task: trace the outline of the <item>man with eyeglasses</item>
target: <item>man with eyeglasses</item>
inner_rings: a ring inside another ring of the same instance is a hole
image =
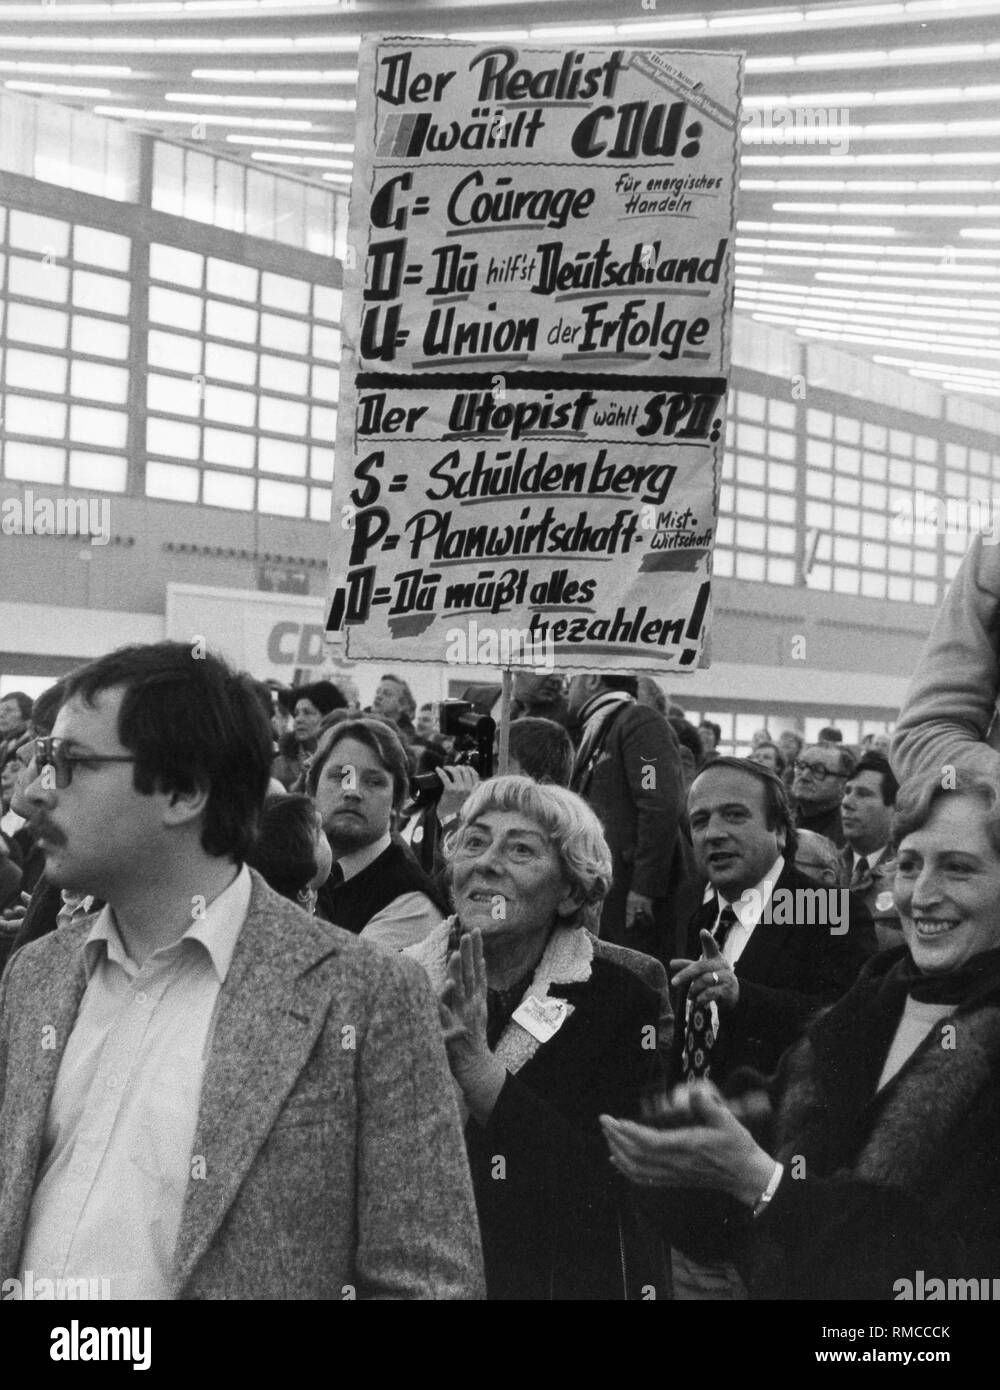
[[[795,761],[792,793],[796,809],[796,828],[807,829],[824,836],[841,849],[846,843],[840,808],[846,782],[854,768],[854,758],[845,747],[829,744],[816,744],[806,748]]]
[[[69,675],[51,737],[35,744],[35,778],[25,792],[51,883],[105,900],[101,914],[53,931],[14,954],[0,983],[0,1285],[26,1290],[47,1281],[102,1277],[114,1299],[475,1298],[482,1294],[482,1269],[471,1180],[435,1002],[419,967],[375,952],[271,891],[244,861],[257,833],[269,780],[272,736],[252,682],[197,648],[169,642],[116,651]]]

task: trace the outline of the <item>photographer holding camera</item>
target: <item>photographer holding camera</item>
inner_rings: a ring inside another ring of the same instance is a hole
[[[411,814],[404,833],[426,872],[439,881],[444,864],[441,846],[444,839],[456,826],[464,803],[479,784],[495,774],[493,746],[496,725],[492,719],[477,715],[470,703],[449,699],[441,704],[441,733],[454,741],[452,762],[410,780],[414,799],[407,811]],[[573,761],[573,745],[563,726],[547,718],[525,716],[514,720],[509,728],[509,774],[526,776],[537,782],[568,787]]]

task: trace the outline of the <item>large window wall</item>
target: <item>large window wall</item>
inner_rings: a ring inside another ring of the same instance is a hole
[[[814,388],[801,400],[789,399],[788,381],[735,368],[730,396],[715,564],[716,575],[926,606],[938,604],[975,532],[995,518],[1000,528],[1000,451],[994,438],[953,422],[937,421]]]
[[[796,583],[796,414],[793,404],[746,389],[734,389],[730,393],[715,573],[736,578],[790,585]]]
[[[3,286],[0,326],[0,405],[4,427],[0,439],[2,476],[6,479],[123,493],[127,485],[126,441],[130,335],[130,237],[85,224],[35,214],[24,210],[0,208],[0,274]]]
[[[148,496],[325,521],[329,520],[339,378],[341,297],[338,289],[160,243],[150,245],[146,446],[146,491]]]
[[[43,483],[328,523],[330,515],[339,377],[341,300],[339,267],[331,254],[344,197],[303,183],[130,134],[140,145],[138,186],[148,189],[149,206],[115,204],[103,196],[69,192],[14,172],[6,176],[0,223],[0,479],[20,484]],[[178,203],[170,198],[169,168],[179,169]]]
[[[787,703],[781,703],[781,714],[776,718],[773,712],[774,706],[760,706],[754,710],[737,712],[698,705],[692,708],[684,700],[682,691],[678,693],[688,721],[696,726],[704,719],[720,726],[721,736],[718,751],[723,754],[745,757],[752,751],[754,734],[766,728],[775,742],[783,729],[794,728],[807,744],[816,742],[821,729],[834,725],[840,731],[846,746],[856,748],[867,734],[890,734],[895,727],[894,722],[882,719],[842,717],[831,718],[820,716]]]

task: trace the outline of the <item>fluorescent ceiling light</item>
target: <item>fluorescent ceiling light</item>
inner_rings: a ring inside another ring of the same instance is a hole
[[[923,193],[1000,192],[1000,182],[987,179],[965,180],[875,180],[857,179],[820,180],[791,178],[787,179],[740,179],[740,187],[753,191],[817,192],[822,191],[858,193],[890,193],[913,192]]]
[[[1000,205],[969,205],[846,203],[794,203],[776,202],[772,205],[774,212],[831,213],[842,215],[861,215],[928,216],[962,217],[983,216],[996,217],[1000,212]]]
[[[548,26],[542,27],[532,27],[529,32],[530,39],[542,40],[550,39],[557,40],[565,40],[575,44],[591,40],[601,40],[616,37],[616,27],[613,23],[574,27],[570,25],[557,27]]]
[[[995,389],[985,385],[974,385],[970,383],[954,380],[946,380],[944,383],[945,387],[954,390],[991,396],[1000,396],[1000,389]]]
[[[744,96],[742,104],[744,108],[758,108],[816,106],[824,107],[867,104],[874,99],[872,93],[852,91],[815,94],[782,94],[752,95]]]
[[[9,61],[0,61],[0,71],[11,71],[53,74],[71,74],[92,77],[112,77],[131,76],[133,70],[129,67],[110,65],[63,64],[27,61]],[[142,74],[134,74],[138,78]]]
[[[837,22],[844,20],[851,22],[860,19],[869,20],[873,18],[903,13],[905,7],[901,2],[860,6],[848,6],[826,9],[809,10],[806,14],[806,19],[811,22],[824,23]]]
[[[786,238],[769,238],[750,237],[741,233],[735,237],[736,247],[757,247],[770,250],[818,252],[828,253],[840,257],[906,257],[932,262],[936,267],[960,264],[965,271],[977,269],[977,262],[1000,260],[1000,250],[985,250],[946,246],[923,246],[866,244],[862,243],[845,246],[840,240],[826,243],[814,243]],[[955,257],[966,257],[964,263],[957,263]],[[907,269],[914,268],[906,264]],[[885,268],[892,268],[888,263]]]
[[[319,35],[299,38],[276,36],[264,38],[245,36],[230,38],[181,38],[123,37],[106,35],[101,37],[73,37],[71,44],[74,51],[101,52],[172,53],[201,52],[223,54],[250,52],[319,51],[357,51],[360,41],[358,37],[346,38]],[[65,50],[69,41],[63,36],[16,36],[2,35],[0,39],[0,48],[20,50],[46,49]],[[67,7],[45,6],[46,14],[58,10],[58,18],[64,20]]]
[[[960,230],[959,235],[964,238],[987,240],[1000,240],[1000,229],[986,229],[964,228]]]
[[[229,69],[196,68],[191,71],[191,79],[225,83],[244,82],[266,84],[314,84],[327,83],[349,85],[356,85],[358,75],[356,70],[345,69],[323,70],[293,69]]]
[[[946,165],[951,168],[957,164],[972,166],[1000,164],[1000,151],[900,152],[889,154],[838,155],[834,154],[802,155],[740,154],[741,166],[780,168],[820,167],[833,168],[909,167],[927,165]]]
[[[930,88],[890,89],[879,91],[846,91],[753,95],[744,97],[743,109],[802,108],[856,108],[868,106],[918,105],[984,101],[995,102],[1000,96],[1000,84]]]
[[[350,161],[331,159],[320,156],[306,156],[270,151],[254,151],[250,156],[255,159],[299,165],[306,165],[348,170],[354,167]]]
[[[955,344],[947,344],[938,339],[938,344],[926,342],[922,339],[880,330],[876,333],[853,331],[839,323],[822,321],[810,322],[792,315],[755,311],[751,317],[758,320],[795,327],[800,333],[816,333],[834,337],[843,341],[883,345],[887,343],[909,347],[913,350],[948,356],[965,356],[1000,360],[1000,346],[985,341]]]
[[[448,33],[447,38],[456,41],[491,42],[520,41],[529,39],[531,33],[526,29],[511,29],[507,30],[496,30],[461,32]]]
[[[252,144],[256,146],[270,146],[322,150],[335,153],[353,153],[354,145],[320,140],[308,140],[280,137],[266,137],[255,135],[230,134],[226,136],[226,142],[237,144]]]
[[[895,276],[872,274],[849,274],[845,272],[817,271],[816,277],[817,281],[829,281],[835,283],[844,283],[906,287],[911,283],[907,277],[900,275]],[[978,293],[998,293],[998,287],[974,280],[954,280],[949,283],[949,288],[974,290]],[[918,277],[922,281],[924,277]]]
[[[900,276],[916,276],[921,279],[934,275],[941,275],[949,284],[958,282],[958,277],[974,274],[989,278],[985,281],[961,280],[962,284],[971,287],[994,288],[988,281],[994,277],[1000,277],[1000,269],[978,264],[960,266],[941,261],[914,262],[910,263],[887,262],[861,257],[854,259],[843,256],[805,256],[781,253],[741,251],[738,247],[735,253],[737,262],[746,261],[814,267],[828,267],[891,273]]]
[[[312,123],[307,121],[213,115],[202,113],[184,113],[153,111],[107,106],[95,106],[94,113],[155,123],[171,122],[188,125],[237,125],[277,129],[308,130],[313,128]]]
[[[819,294],[798,297],[790,294],[772,292],[767,281],[743,284],[738,276],[735,291],[737,299],[768,307],[799,310],[816,308],[822,310],[831,317],[852,317],[857,313],[867,314],[883,309],[893,322],[904,321],[906,325],[921,319],[928,323],[938,319],[954,323],[955,305],[943,308],[912,304],[884,303],[874,297],[859,301],[853,296],[849,299],[837,299]],[[964,310],[962,320],[992,334],[992,324],[1000,324],[1000,313],[978,310]]]
[[[860,68],[922,65],[942,62],[973,61],[989,56],[993,46],[980,43],[892,50],[860,50],[832,53],[814,53],[798,55],[749,56],[745,65],[748,73],[827,69],[852,72]]]
[[[24,80],[11,80],[4,83],[6,89],[42,94],[92,98],[107,98],[113,95],[111,89],[103,88],[82,87]]]
[[[618,36],[639,39],[645,38],[668,37],[675,34],[703,32],[707,31],[708,25],[704,18],[692,18],[669,21],[653,21],[646,23],[623,23],[616,26]]]
[[[1000,336],[1000,328],[989,324],[978,323],[974,326],[978,332],[969,334],[942,334],[942,324],[934,320],[908,317],[904,323],[892,314],[879,314],[844,308],[837,310],[822,306],[810,307],[796,307],[791,305],[761,304],[757,296],[746,302],[755,309],[765,309],[769,312],[781,312],[794,315],[798,320],[818,319],[832,323],[841,322],[849,325],[854,323],[861,327],[899,329],[914,333],[923,332],[935,335],[935,341],[944,343],[955,342],[962,344],[981,341],[992,341]]]
[[[805,17],[800,11],[780,12],[769,14],[742,13],[737,15],[724,15],[708,19],[709,28],[728,28],[740,30],[757,27],[776,28],[789,24],[800,24]]]
[[[915,368],[926,373],[938,371],[944,372],[949,371],[962,376],[975,377],[981,377],[985,379],[993,379],[997,374],[990,370],[961,366],[949,367],[944,365],[928,364],[919,359],[873,354],[873,361],[882,365],[886,365]]]
[[[886,225],[855,225],[848,227],[841,227],[829,224],[803,224],[779,222],[737,220],[737,231],[761,231],[794,233],[800,235],[871,236],[891,237],[897,234],[897,228]]]
[[[292,98],[265,96],[228,95],[197,93],[165,93],[165,99],[170,102],[209,105],[217,105],[262,109],[340,111],[352,111],[356,109],[356,101],[346,99]]]
[[[959,309],[981,313],[983,308],[983,301],[954,294],[928,294],[865,286],[864,302],[904,305],[940,306],[953,311]],[[810,296],[834,296],[848,302],[858,302],[858,290],[839,288],[835,283],[811,284],[794,284],[773,279],[763,282],[768,291],[794,291]],[[824,276],[826,280],[843,279],[849,283],[856,277],[846,276]]]

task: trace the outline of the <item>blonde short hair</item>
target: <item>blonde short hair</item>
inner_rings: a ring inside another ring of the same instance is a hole
[[[490,779],[480,784],[463,804],[457,828],[446,840],[445,854],[450,872],[456,849],[467,826],[490,812],[517,812],[538,825],[555,847],[562,877],[582,899],[580,910],[564,920],[564,925],[594,927],[599,921],[601,907],[612,883],[612,859],[600,821],[584,800],[566,788],[538,783],[524,776],[505,775]]]

